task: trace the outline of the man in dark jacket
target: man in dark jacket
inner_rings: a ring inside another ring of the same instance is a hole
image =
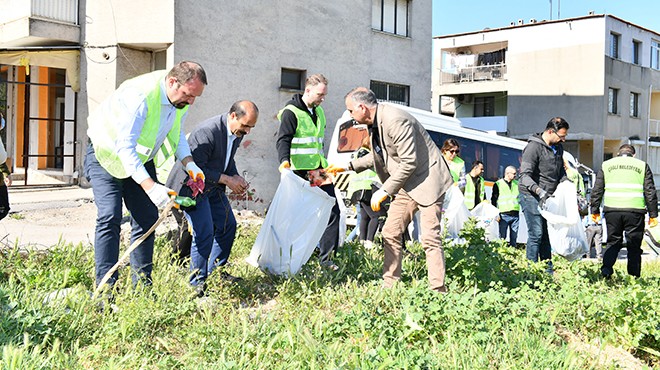
[[[535,262],[548,260],[547,271],[552,274],[551,249],[546,220],[540,215],[540,208],[543,204],[554,192],[560,182],[566,178],[563,160],[563,148],[561,143],[565,141],[569,127],[568,121],[561,117],[554,117],[547,124],[544,132],[532,136],[523,151],[521,166],[521,172],[519,184],[520,203],[528,228],[528,239],[526,247],[526,258]]]
[[[323,141],[326,122],[324,111],[320,105],[324,100],[327,93],[327,80],[322,74],[316,74],[308,77],[305,83],[305,89],[303,94],[296,94],[279,113],[280,126],[276,146],[280,163],[279,170],[291,169],[297,176],[309,181],[309,171],[326,168],[328,164],[323,151]],[[319,248],[319,261],[321,265],[332,270],[338,270],[338,266],[332,261],[332,255],[339,243],[339,229],[340,211],[336,201],[335,189],[333,184],[322,184],[319,188],[335,199],[335,204],[332,209],[328,225],[320,241]]]
[[[649,215],[649,226],[653,227],[657,225],[658,209],[657,196],[652,173],[649,166],[644,161],[634,158],[635,150],[633,146],[624,143],[619,149],[618,156],[604,162],[601,169],[597,175],[591,195],[592,220],[597,223],[600,218],[599,210],[602,202],[607,230],[607,248],[604,254],[601,274],[608,279],[613,273],[613,267],[622,248],[623,231],[626,235],[627,261],[627,270],[629,275],[640,277],[641,271],[642,253],[641,244],[644,233],[644,221],[647,211]]]
[[[228,113],[211,118],[199,124],[190,134],[188,140],[194,161],[205,173],[205,187],[203,193],[196,197],[196,206],[185,209],[186,218],[192,226],[193,234],[191,249],[191,272],[190,283],[197,288],[197,296],[203,296],[206,278],[214,269],[227,263],[235,237],[236,221],[229,201],[225,193],[227,186],[236,194],[242,194],[249,188],[246,180],[238,174],[234,158],[243,136],[247,135],[256,124],[259,112],[257,106],[252,101],[238,101],[233,104]],[[192,190],[186,184],[189,178],[182,165],[177,164],[172,170],[167,181],[167,186],[185,196],[192,196]],[[239,280],[223,271],[222,278],[231,281]]]

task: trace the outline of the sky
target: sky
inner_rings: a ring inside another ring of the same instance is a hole
[[[433,6],[433,36],[479,31],[485,28],[495,28],[508,27],[511,22],[523,19],[526,24],[533,18],[538,21],[545,20],[552,20],[576,17],[587,15],[592,10],[597,14],[609,14],[642,27],[660,33],[660,0],[551,0],[481,0],[464,1],[452,0],[432,0]]]

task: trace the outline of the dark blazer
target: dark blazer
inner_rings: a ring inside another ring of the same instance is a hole
[[[383,184],[383,188],[391,195],[395,195],[401,189],[407,192],[410,197],[422,206],[428,206],[438,201],[453,184],[453,180],[448,166],[441,154],[439,149],[422,125],[412,116],[406,112],[392,105],[382,103],[377,105],[376,122],[380,138],[379,143],[375,143],[372,135],[372,151],[367,155],[351,162],[351,166],[357,173],[369,168],[374,168]],[[377,147],[382,149],[382,157],[375,154]]]
[[[237,138],[233,141],[230,159],[226,169],[224,168],[227,152],[227,137],[228,133],[227,124],[227,113],[220,116],[216,116],[202,122],[192,131],[187,139],[191,150],[194,162],[201,168],[205,175],[205,193],[214,188],[218,188],[221,192],[225,191],[226,186],[219,183],[220,175],[224,174],[228,176],[233,176],[238,174],[234,159],[235,152],[240,144],[242,138]],[[177,162],[167,179],[166,186],[184,196],[191,196],[192,191],[189,187],[185,185],[189,178],[184,166],[181,162]]]

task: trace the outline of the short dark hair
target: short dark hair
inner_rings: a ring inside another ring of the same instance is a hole
[[[208,85],[205,71],[199,63],[191,61],[183,61],[176,64],[168,73],[168,77],[173,77],[177,80],[180,85],[186,84],[193,79],[196,78],[205,85]]]
[[[251,101],[247,100],[241,100],[233,103],[229,111],[229,114],[234,113],[236,114],[236,118],[240,118],[246,115],[247,114],[246,107],[251,106],[254,111],[254,112],[257,116],[259,114],[259,110],[255,103]]]
[[[480,165],[483,165],[483,162],[479,160],[475,160],[472,164],[472,169],[473,169]]]
[[[549,121],[546,126],[546,131],[548,130],[552,130],[556,132],[560,130],[560,129],[564,129],[568,130],[569,128],[569,124],[564,118],[560,117],[554,117],[549,120]]]
[[[635,149],[632,145],[628,144],[625,144],[621,145],[618,151],[618,155],[634,155],[636,154],[636,150]]]

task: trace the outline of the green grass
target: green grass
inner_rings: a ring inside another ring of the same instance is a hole
[[[152,289],[132,289],[128,269],[121,271],[116,298],[117,312],[102,310],[88,296],[93,287],[93,251],[79,246],[60,244],[47,253],[4,250],[0,256],[0,342],[2,348],[0,369],[456,369],[613,369],[632,360],[649,367],[660,367],[660,263],[644,264],[641,279],[630,279],[625,273],[625,265],[619,264],[611,282],[599,279],[599,265],[585,261],[569,263],[555,256],[555,275],[544,274],[542,264],[529,264],[520,250],[512,249],[501,243],[483,243],[483,234],[469,226],[464,236],[470,243],[446,246],[447,278],[450,293],[442,296],[428,290],[423,249],[415,244],[404,260],[402,283],[390,290],[381,289],[382,252],[351,244],[344,245],[335,260],[342,268],[334,273],[320,268],[314,257],[294,278],[271,277],[242,262],[249,252],[258,229],[241,227],[232,254],[231,274],[245,278],[240,284],[229,284],[212,275],[209,281],[210,301],[203,305],[189,297],[193,294],[187,284],[188,268],[172,264],[166,239],[158,239]],[[630,354],[628,359],[598,360],[599,353],[567,342],[565,332],[608,353],[614,346]],[[70,287],[66,297],[43,303],[49,293]]]

